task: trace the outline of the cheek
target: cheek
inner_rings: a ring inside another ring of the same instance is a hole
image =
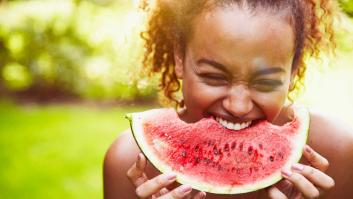
[[[198,112],[203,112],[219,99],[221,99],[225,92],[223,88],[211,87],[207,86],[200,82],[194,81],[192,82],[185,82],[183,85],[183,96],[187,107],[190,111],[192,110]]]
[[[257,98],[258,106],[262,109],[262,111],[266,116],[267,120],[268,120],[271,122],[273,122],[277,117],[281,111],[286,99],[287,93],[286,91],[280,91],[271,94],[267,96],[262,96]]]

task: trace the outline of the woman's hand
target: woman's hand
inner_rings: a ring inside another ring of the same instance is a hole
[[[324,173],[327,169],[329,165],[329,161],[316,152],[310,147],[307,144],[304,149],[303,154],[310,164],[310,166],[297,163],[292,166],[291,170],[287,170],[283,169],[282,174],[285,179],[273,186],[268,189],[268,194],[271,199],[286,199],[319,198],[324,192],[329,190],[334,187],[334,181],[331,177]]]
[[[131,182],[135,185],[136,189],[136,194],[139,198],[146,199],[144,198],[161,199],[180,199],[184,198],[203,199],[207,194],[203,192],[199,192],[192,197],[191,193],[192,189],[189,185],[182,185],[172,190],[169,190],[165,187],[171,184],[176,181],[176,176],[173,174],[162,174],[153,178],[149,180],[145,173],[145,169],[147,164],[146,158],[140,153],[135,164],[128,170],[127,175]]]

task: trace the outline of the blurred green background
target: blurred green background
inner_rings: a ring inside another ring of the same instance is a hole
[[[11,1],[0,1],[0,198],[102,198],[102,164],[105,151],[120,132],[127,128],[128,124],[124,117],[127,112],[144,110],[156,105],[157,93],[155,80],[149,80],[137,74],[141,65],[142,43],[139,37],[139,32],[144,24],[145,17],[138,7],[138,0],[43,0]],[[327,57],[319,61],[311,61],[306,82],[306,90],[298,100],[311,107],[326,111],[330,114],[334,114],[353,124],[353,18],[353,0],[341,0],[340,5],[344,13],[337,19],[338,51],[334,60]]]

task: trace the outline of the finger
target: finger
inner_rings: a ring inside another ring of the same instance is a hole
[[[144,172],[145,169],[147,164],[146,158],[140,152],[139,154],[136,163],[128,170],[127,175],[127,176],[133,184],[137,187],[139,186],[148,180],[146,175]]]
[[[282,193],[286,193],[286,194],[288,198],[288,194],[289,192],[289,197],[293,192],[294,190],[295,192],[295,189],[292,183],[288,180],[286,179],[284,179],[279,182],[275,184],[276,188],[278,188]]]
[[[137,187],[136,191],[136,195],[140,197],[141,198],[145,198],[149,197],[154,194],[159,192],[166,186],[172,183],[176,180],[176,175],[174,174],[162,174],[158,176],[145,182],[138,187]]]
[[[306,145],[304,148],[303,153],[304,157],[309,161],[312,166],[324,172],[325,171],[326,171],[329,166],[329,164],[328,160],[312,149],[310,146]]]
[[[160,196],[161,196],[169,192],[170,191],[166,188],[162,188],[160,192]]]
[[[305,197],[310,198],[318,198],[320,194],[319,190],[307,179],[302,175],[298,173],[285,169],[282,170],[282,175],[287,179],[293,183],[293,184]]]
[[[326,190],[333,188],[335,184],[334,180],[332,178],[321,171],[312,167],[306,165],[302,165],[302,164],[297,163],[292,166],[292,170],[301,174],[308,179],[313,183],[323,189]]]
[[[152,198],[153,199],[155,199],[169,192],[170,191],[166,188],[162,188],[159,192],[159,193],[153,195]]]
[[[277,187],[273,186],[269,188],[267,192],[268,192],[268,195],[270,199],[288,199],[285,194],[280,191]]]
[[[302,193],[298,192],[293,196],[293,199],[304,199],[304,196],[303,198]]]
[[[190,186],[186,185],[182,185],[180,186],[166,194],[160,197],[159,199],[181,199],[191,194],[192,188]]]
[[[204,192],[198,192],[194,197],[194,199],[204,199],[206,197],[206,193]]]

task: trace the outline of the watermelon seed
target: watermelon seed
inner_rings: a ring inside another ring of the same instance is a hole
[[[234,150],[236,146],[236,142],[234,141],[233,140],[231,147],[232,150]]]
[[[269,158],[272,163],[274,160],[274,158],[275,157],[271,156]]]
[[[214,154],[214,155],[218,155],[219,152],[218,151],[216,147],[215,146],[213,150]]]
[[[227,144],[229,143],[225,144],[224,149],[224,151],[229,151],[229,144]]]
[[[200,158],[198,157],[195,158],[196,163],[200,163]]]
[[[260,150],[261,149],[263,149],[263,146],[261,142],[259,145]]]
[[[183,150],[181,154],[183,158],[186,158],[187,154],[185,150]]]
[[[199,148],[199,145],[196,145],[194,149],[195,152],[198,152]]]
[[[251,145],[248,149],[248,154],[251,155],[252,155],[253,151],[253,147]]]
[[[209,140],[207,144],[208,147],[211,146],[211,140]]]

